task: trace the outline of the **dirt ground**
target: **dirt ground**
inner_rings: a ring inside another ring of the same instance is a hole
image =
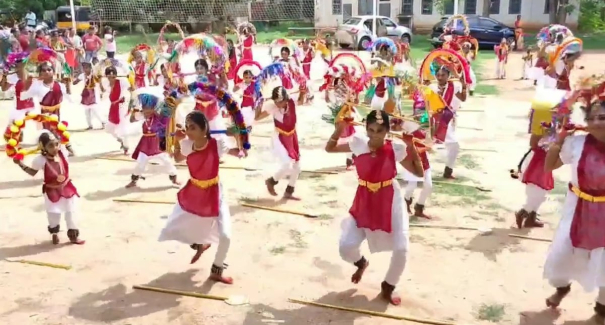
[[[547,227],[529,232],[512,229],[513,213],[524,203],[524,186],[509,177],[508,170],[515,167],[527,148],[526,119],[533,87],[527,81],[487,80],[501,89],[499,97],[473,97],[463,106],[458,125],[462,151],[455,170],[464,186],[436,183],[426,211],[435,217],[433,221],[411,220],[421,223],[493,228],[488,236],[477,231],[412,228],[408,264],[397,289],[403,300],[401,307],[389,306],[376,298],[391,256],[387,253],[368,255],[371,266],[358,286],[349,281],[354,268],[340,259],[338,251],[340,224],[351,203],[357,181],[355,171],[343,171],[345,155],[324,153],[323,147],[333,128],[320,118],[328,111],[322,101],[298,111],[303,170],[338,169],[338,175],[303,173],[296,188],[303,201],[287,204],[286,208],[321,215],[315,219],[242,207],[237,202],[248,201],[271,206],[284,206],[266,193],[263,181],[272,170],[270,147],[271,121],[266,121],[255,127],[250,158],[242,160],[227,158],[224,166],[246,166],[260,171],[221,169],[220,178],[227,189],[233,223],[233,234],[226,273],[236,279],[233,286],[206,282],[216,248],[208,250],[197,264],[189,265],[193,250],[177,242],[160,243],[156,240],[173,205],[113,202],[117,198],[176,200],[176,192],[158,166],[150,166],[147,179],[140,182],[140,189],[124,189],[135,163],[95,159],[116,152],[119,144],[103,131],[73,132],[72,140],[77,156],[72,159],[70,171],[81,196],[78,220],[83,238],[87,240],[85,246],[51,245],[41,193],[41,177],[29,178],[7,158],[0,158],[3,175],[0,184],[0,257],[72,265],[71,271],[0,261],[0,318],[3,324],[60,325],[110,324],[131,325],[255,325],[277,323],[297,325],[389,325],[403,322],[290,303],[288,297],[459,324],[581,325],[591,316],[595,293],[586,294],[577,285],[563,304],[560,314],[545,309],[544,299],[554,291],[542,278],[542,268],[549,243],[510,238],[511,233],[552,239],[569,174],[566,169],[556,172],[556,186],[540,213]],[[234,307],[222,302],[133,290],[132,285],[144,285],[223,296],[246,295],[251,304]],[[73,130],[86,128],[82,107],[69,103],[62,109]],[[443,153],[439,150],[430,157],[437,182],[443,169]],[[587,67],[598,66],[604,55],[586,54],[580,63]],[[521,58],[514,54],[509,65],[511,79],[520,75]],[[10,102],[1,102],[0,125],[6,125]],[[185,168],[179,168],[179,178],[184,181],[189,176]],[[478,191],[474,186],[480,186],[492,192]],[[61,238],[67,241],[63,224]],[[485,74],[492,72],[490,61]]]

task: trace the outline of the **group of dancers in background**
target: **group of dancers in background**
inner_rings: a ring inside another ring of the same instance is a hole
[[[210,278],[230,285],[234,279],[223,275],[231,238],[231,218],[224,185],[219,178],[219,169],[224,154],[244,158],[252,148],[248,140],[255,121],[272,117],[275,127],[272,139],[273,153],[279,163],[272,176],[265,180],[267,191],[276,197],[278,184],[287,178],[283,198],[294,200],[301,159],[297,130],[297,107],[313,101],[308,80],[317,45],[304,41],[300,47],[284,43],[273,63],[263,68],[253,58],[254,32],[244,28],[239,48],[241,60],[237,60],[236,48],[228,43],[226,56],[222,60],[210,46],[199,52],[191,74],[178,60],[166,60],[155,75],[149,46],[141,45],[134,49],[127,64],[105,59],[96,65],[85,61],[83,73],[74,81],[84,83],[81,99],[90,127],[92,117],[96,117],[117,141],[125,154],[129,153],[128,124],[140,120],[142,135],[132,155],[136,163],[127,187],[137,186],[150,160],[155,159],[165,166],[171,184],[180,186],[174,162],[187,162],[189,177],[177,195],[177,201],[159,237],[160,241],[174,240],[187,244],[194,250],[193,264],[214,244],[218,245]],[[434,50],[427,56],[429,63],[416,72],[420,77],[408,95],[415,100],[413,117],[391,107],[394,87],[403,87],[407,79],[393,72],[404,54],[397,44],[376,42],[376,55],[370,74],[364,72],[364,66],[334,57],[329,62],[321,90],[335,106],[333,113],[334,132],[326,142],[325,150],[330,153],[346,153],[357,172],[358,186],[348,217],[344,221],[339,246],[340,256],[355,267],[351,280],[358,284],[370,262],[360,251],[361,244],[367,240],[371,253],[389,251],[393,255],[381,288],[381,296],[396,306],[402,301],[394,291],[406,266],[409,241],[409,215],[430,218],[423,212],[432,187],[429,154],[432,146],[441,143],[445,145],[447,157],[443,177],[452,180],[455,162],[460,149],[455,131],[455,113],[477,84],[471,67],[469,46],[452,34],[446,46],[455,51]],[[560,223],[546,263],[544,275],[557,290],[547,301],[548,306],[557,307],[570,290],[570,282],[576,280],[588,291],[599,287],[595,318],[605,320],[605,236],[602,217],[605,213],[605,99],[602,95],[605,83],[598,79],[573,93],[561,92],[557,100],[540,94],[554,90],[539,88],[532,109],[530,151],[514,174],[526,184],[527,201],[523,209],[515,214],[518,227],[542,227],[536,212],[553,184],[551,171],[565,164],[572,164],[572,176]],[[22,140],[24,121],[40,114],[59,115],[63,100],[70,100],[70,89],[58,80],[52,56],[37,63],[37,79],[27,75],[24,56],[14,58],[14,76],[3,80],[15,86],[16,108],[11,114],[5,138],[9,138],[7,152],[25,173],[33,176],[42,170],[44,175],[43,192],[52,242],[58,244],[61,214],[65,215],[70,243],[84,244],[74,217],[79,194],[70,177],[69,156],[73,154],[65,136],[58,136],[61,124],[48,120],[39,139],[39,155],[27,166],[18,142]],[[568,74],[581,51],[563,44],[555,33],[554,42],[564,50],[547,69],[557,80],[557,88],[569,90]],[[569,115],[574,102],[582,102],[586,127],[570,124]],[[96,112],[102,93],[109,93],[109,115],[103,120]],[[187,96],[196,100],[194,109],[183,114],[182,102]],[[401,170],[409,181],[405,191],[400,190],[397,177]],[[419,180],[425,183],[415,205],[413,193]],[[366,106],[359,101],[362,92],[370,93]],[[178,43],[172,51],[188,52],[187,46]],[[192,43],[192,48],[209,40]],[[544,118],[542,110],[551,114]],[[322,51],[322,59],[329,59]]]

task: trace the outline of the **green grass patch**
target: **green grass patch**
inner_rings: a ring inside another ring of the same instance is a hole
[[[477,319],[491,322],[496,323],[502,321],[506,313],[505,306],[500,304],[496,304],[490,305],[482,304],[478,310],[476,315]]]

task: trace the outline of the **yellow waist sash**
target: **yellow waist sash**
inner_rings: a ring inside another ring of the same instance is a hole
[[[359,186],[366,187],[370,192],[375,193],[382,188],[387,187],[392,185],[392,180],[390,180],[379,182],[374,183],[365,181],[366,180],[359,179],[358,182]]]
[[[51,112],[51,113],[56,111],[60,109],[61,104],[56,104],[58,105],[51,106],[47,106],[41,105],[41,110],[44,112]]]
[[[158,134],[156,133],[143,133],[144,138],[145,137],[150,137],[155,136]]]
[[[196,100],[196,103],[200,104],[205,107],[209,106],[209,105],[213,104],[214,101],[210,100],[212,101],[206,101]]]
[[[285,131],[277,127],[274,129],[280,134],[285,136],[289,136],[293,135],[296,131],[296,129],[294,129],[290,131]]]
[[[571,184],[570,189],[576,196],[581,199],[589,202],[600,203],[605,203],[605,196],[593,196],[589,194],[583,192],[578,188],[572,185]]]
[[[201,189],[206,189],[219,183],[219,177],[214,177],[216,178],[205,180],[200,180],[192,178],[190,178],[191,183],[195,186]]]

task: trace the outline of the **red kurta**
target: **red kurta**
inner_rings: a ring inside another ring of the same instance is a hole
[[[143,153],[148,156],[153,156],[162,153],[160,146],[160,140],[156,133],[152,132],[151,128],[154,124],[156,118],[159,118],[155,114],[149,118],[145,118],[142,128],[143,134],[139,142],[132,155],[132,158],[136,160],[140,154],[138,153]]]
[[[136,89],[146,87],[145,79],[146,75],[146,63],[144,62],[137,62],[139,63],[135,63],[134,70],[135,75],[134,80],[134,85]]]
[[[97,79],[93,76],[85,76],[85,86],[82,92],[81,99],[81,104],[86,105],[91,105],[96,104],[96,84],[95,79]]]
[[[24,100],[21,100],[21,93],[23,92],[24,86],[24,82],[20,79],[16,82],[15,86],[16,108],[17,110],[30,109],[34,108],[35,104],[32,98]]]
[[[574,247],[589,250],[600,248],[605,248],[605,202],[591,202],[582,198],[578,198],[570,231],[570,239]],[[599,142],[590,134],[586,136],[582,154],[578,163],[577,173],[579,189],[582,192],[595,197],[605,197],[605,144]]]
[[[310,79],[311,64],[313,59],[314,59],[315,54],[312,48],[310,48],[305,51],[305,55],[302,61],[302,66],[303,72],[307,79]]]
[[[183,188],[178,192],[177,196],[179,204],[184,211],[188,212],[201,217],[217,217],[219,214],[219,187],[218,183],[205,188],[195,185],[193,180],[189,180]],[[210,138],[207,147],[200,151],[194,151],[187,156],[187,166],[192,179],[197,180],[212,180],[218,178],[219,172],[219,165],[218,144],[215,138]]]
[[[228,80],[234,80],[235,78],[235,69],[238,63],[237,58],[237,57],[234,52],[234,54],[229,57],[230,66],[227,75]]]
[[[79,197],[79,195],[69,176],[69,166],[65,157],[60,150],[58,154],[59,161],[55,161],[47,160],[44,169],[44,183],[42,187],[42,192],[47,195],[48,198],[51,202],[56,203],[62,198],[68,199],[73,197],[74,195]],[[64,179],[59,183],[58,178],[62,174]]]
[[[110,102],[111,102],[109,110],[108,119],[109,122],[115,124],[119,124],[122,117],[120,115],[120,104],[124,103],[125,100],[122,94],[121,84],[119,80],[115,80],[115,82],[110,92],[109,97]]]
[[[397,174],[396,164],[392,142],[387,140],[384,146],[383,146],[374,153],[367,153],[355,157],[354,161],[360,184],[357,189],[352,206],[349,212],[356,222],[358,228],[365,228],[373,231],[380,230],[390,233],[392,230],[392,210],[394,195],[394,189],[392,185],[393,180]],[[380,184],[378,189],[374,192],[376,184]]]
[[[248,35],[243,41],[242,56],[242,60],[253,60],[253,54],[252,47],[254,43],[254,36],[252,35]]]
[[[386,86],[386,82],[383,78],[379,78],[379,79],[376,86],[375,92],[375,96],[382,98],[384,98],[385,95],[387,90]]]
[[[430,167],[428,156],[428,153],[425,151],[421,153],[418,153],[425,171],[429,169]],[[414,138],[416,138],[424,140],[426,139],[426,133],[422,130],[418,129],[411,134]],[[415,145],[420,148],[425,148],[425,146],[421,144],[416,143]],[[410,148],[408,145],[408,150],[410,150]],[[408,152],[408,156],[412,156],[409,154]]]
[[[447,106],[442,111],[438,113],[433,115],[431,119],[433,124],[434,134],[435,139],[441,142],[444,142],[446,137],[447,131],[449,126],[449,122],[453,119],[454,115],[453,111],[451,109],[451,104],[454,97],[454,87],[453,82],[449,81],[445,92],[443,95],[440,94]]]
[[[569,72],[567,68],[564,68],[563,72],[559,75],[557,77],[557,84],[556,88],[560,90],[563,90],[570,91],[571,89],[570,85]]]
[[[545,190],[549,191],[554,188],[554,180],[552,172],[547,172],[544,170],[545,162],[547,151],[539,147],[535,147],[537,148],[532,148],[533,154],[531,159],[522,175],[522,182],[525,184],[533,184]]]
[[[297,116],[296,115],[296,106],[293,100],[289,98],[287,108],[283,116],[283,121],[281,122],[274,118],[274,124],[279,133],[279,139],[281,143],[287,151],[290,158],[298,162],[300,158],[299,146],[296,129]]]
[[[242,100],[241,107],[254,107],[254,96],[255,88],[253,83],[252,83],[248,85],[242,84],[246,87],[243,92],[243,96]]]
[[[61,88],[60,83],[55,81],[52,86],[52,88],[42,99],[40,103],[41,107],[41,113],[46,114],[52,114],[56,115],[60,118],[60,105],[63,100],[63,93]],[[44,122],[42,124],[44,129],[50,129],[50,123]]]
[[[287,73],[284,73],[281,77],[282,85],[284,88],[289,90],[293,88],[293,84],[291,75]],[[290,64],[289,60],[280,59],[280,63],[281,61],[284,65],[286,70],[287,69],[290,70]]]
[[[195,96],[196,103],[195,110],[201,111],[206,117],[210,121],[214,119],[219,113],[219,107],[216,99],[212,98],[210,95],[199,94]]]

